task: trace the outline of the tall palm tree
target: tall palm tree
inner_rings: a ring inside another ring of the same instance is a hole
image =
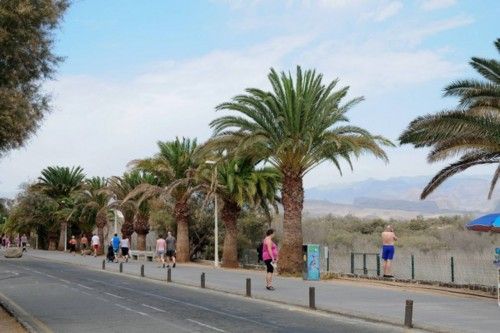
[[[85,176],[81,167],[71,167],[73,168],[56,166],[57,167],[48,167],[41,171],[41,175],[38,179],[38,182],[33,186],[34,190],[42,192],[57,201],[60,207],[58,215],[60,219],[60,234],[58,246],[58,250],[62,251],[67,240],[65,234],[67,226],[67,222],[72,210],[72,202],[71,197],[77,192],[81,190]]]
[[[280,176],[277,170],[271,167],[256,169],[255,164],[250,158],[227,158],[220,161],[217,166],[217,175],[213,174],[212,170],[203,165],[199,172],[197,183],[204,184],[204,191],[208,198],[214,193],[222,202],[221,218],[225,226],[222,266],[234,268],[238,266],[237,242],[238,238],[237,220],[243,208],[247,207],[252,208],[260,208],[270,215],[269,210],[270,206],[275,206],[276,200],[276,194],[279,187]]]
[[[459,103],[456,109],[419,117],[412,121],[400,137],[400,144],[412,144],[416,147],[433,147],[428,156],[428,162],[431,163],[458,156],[458,161],[452,163],[437,173],[424,189],[420,199],[424,199],[448,178],[473,166],[489,164],[498,165],[491,181],[488,199],[492,196],[495,186],[500,175],[500,61],[493,59],[488,59],[473,57],[469,63],[483,78],[483,80],[470,79],[453,82],[444,89],[444,96],[454,96],[459,97]],[[493,43],[500,54],[500,38]]]
[[[351,158],[366,152],[387,161],[387,157],[381,146],[392,144],[386,138],[370,134],[367,130],[351,125],[341,125],[349,122],[346,112],[364,98],[357,98],[341,104],[348,91],[348,86],[335,91],[337,80],[327,85],[323,84],[321,75],[312,70],[303,71],[297,66],[295,81],[289,72],[278,74],[273,68],[268,76],[273,91],[265,91],[254,88],[247,89],[245,94],[234,97],[232,101],[217,106],[217,110],[236,111],[239,115],[221,117],[210,123],[221,146],[237,146],[238,150],[252,153],[264,160],[268,161],[280,171],[282,178],[281,196],[284,209],[283,242],[280,257],[280,272],[298,274],[302,269],[302,227],[301,223],[304,197],[303,182],[304,175],[323,161],[330,161],[341,171],[340,161],[345,160],[352,169]]]
[[[188,227],[189,217],[189,201],[193,192],[193,185],[191,177],[186,178],[187,174],[194,171],[200,163],[199,148],[196,139],[192,140],[187,138],[177,139],[165,142],[158,141],[158,146],[160,151],[154,157],[145,159],[132,161],[131,164],[135,169],[149,172],[157,177],[159,183],[156,185],[141,185],[131,194],[136,196],[138,193],[142,193],[142,198],[150,198],[155,196],[159,196],[168,199],[170,196],[173,200],[173,213],[177,226],[177,261],[182,262],[189,261],[190,257],[189,244],[189,231]],[[171,189],[169,186],[178,180],[182,180],[182,183],[176,183],[175,187]]]
[[[104,228],[108,225],[110,212],[110,208],[109,205],[112,198],[109,191],[106,190],[108,185],[108,179],[101,177],[93,177],[85,181],[84,189],[79,194],[77,197],[77,203],[81,208],[80,215],[80,219],[90,221],[90,225],[94,221],[98,231],[97,231],[100,243],[99,246],[98,254],[104,254]]]

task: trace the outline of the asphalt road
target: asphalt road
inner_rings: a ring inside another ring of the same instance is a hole
[[[0,259],[0,296],[10,301],[38,331],[53,332],[180,332],[402,332],[402,328],[326,314],[317,314],[304,310],[217,292],[150,281],[138,278],[89,270],[72,265],[27,258],[21,259]]]

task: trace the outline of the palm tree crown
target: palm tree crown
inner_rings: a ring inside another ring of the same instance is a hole
[[[424,199],[449,177],[476,165],[493,164],[499,164],[491,182],[488,198],[491,197],[500,173],[500,64],[499,60],[473,57],[469,63],[483,78],[483,80],[459,80],[447,86],[444,90],[444,96],[452,96],[459,97],[459,103],[456,109],[419,117],[412,121],[400,137],[401,144],[412,144],[416,147],[433,147],[427,159],[431,163],[458,156],[458,161],[451,164],[440,171],[423,190],[420,198]],[[496,39],[495,46],[500,54],[500,39]]]
[[[212,121],[211,126],[222,143],[229,144],[236,142],[243,149],[253,148],[263,159],[267,159],[281,171],[289,171],[302,176],[321,162],[329,159],[340,170],[340,160],[346,160],[351,167],[351,157],[367,151],[386,161],[386,155],[379,144],[391,144],[388,140],[380,136],[374,136],[364,129],[350,125],[338,125],[349,121],[345,113],[364,98],[355,98],[341,105],[342,100],[348,93],[348,86],[335,91],[338,79],[325,86],[322,82],[322,75],[312,70],[308,70],[303,73],[300,67],[297,67],[296,79],[283,72],[279,75],[273,68],[268,76],[273,89],[269,92],[254,88],[246,89],[247,94],[234,97],[232,101],[218,105],[217,110],[235,111],[246,116],[224,116]]]

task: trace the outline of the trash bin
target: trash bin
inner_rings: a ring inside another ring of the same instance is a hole
[[[303,259],[304,263],[303,270],[303,280],[316,281],[320,280],[320,246],[317,244],[303,244]]]

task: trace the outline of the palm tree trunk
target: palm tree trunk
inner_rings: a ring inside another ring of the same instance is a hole
[[[104,253],[104,227],[102,226],[98,226],[97,229],[97,234],[99,238],[99,248],[97,254],[99,255],[103,255]]]
[[[67,223],[68,222],[64,221],[59,224],[61,224],[61,228],[60,232],[59,241],[57,249],[60,251],[64,251],[64,246],[67,241],[66,237],[66,233]]]
[[[49,230],[48,235],[48,250],[53,251],[55,251],[57,248],[57,236],[58,238],[57,232],[50,232]]]
[[[174,208],[174,212],[175,218],[177,225],[177,237],[176,260],[179,262],[187,262],[190,260],[189,243],[189,230],[188,226],[189,216],[189,208],[187,202],[183,201],[177,201]]]
[[[124,215],[124,221],[121,228],[122,238],[126,238],[130,239],[134,231],[134,225],[133,214],[131,217],[125,214]]]
[[[137,236],[137,250],[141,251],[145,251],[146,249],[146,236],[149,232],[150,228],[149,223],[149,216],[139,213],[137,213],[135,217],[134,226],[134,231],[136,232]]]
[[[237,238],[238,234],[237,225],[237,219],[239,215],[241,209],[235,202],[229,201],[224,201],[224,205],[222,209],[221,216],[225,226],[225,233],[223,249],[222,267],[235,268],[239,267],[237,247]]]
[[[280,273],[296,275],[301,273],[303,264],[302,251],[303,238],[302,235],[302,215],[304,195],[303,182],[302,176],[289,172],[285,171],[283,180],[282,197],[284,211],[283,232],[283,241],[279,256],[280,266]]]

